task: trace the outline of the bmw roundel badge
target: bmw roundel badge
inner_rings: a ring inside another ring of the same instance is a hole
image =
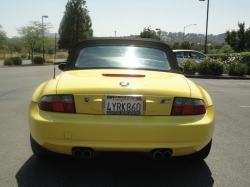
[[[120,82],[119,85],[123,87],[129,86],[129,82]]]
[[[85,103],[88,103],[89,102],[89,98],[87,97],[84,99]]]

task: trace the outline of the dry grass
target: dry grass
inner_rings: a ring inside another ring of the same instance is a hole
[[[3,59],[13,57],[20,57],[21,59],[21,54],[0,54],[0,59]],[[56,54],[58,58],[66,58],[68,57],[68,53],[66,52],[57,52]],[[53,59],[55,56],[56,55],[45,55],[45,59]],[[42,55],[36,54],[34,55],[33,56],[33,57],[40,56]],[[27,53],[27,57],[28,59],[28,55]]]
[[[12,54],[14,55],[10,54],[0,54],[0,59],[3,59],[13,57],[21,57],[21,54]]]
[[[58,52],[55,54],[60,55],[67,56],[68,58],[68,52]]]

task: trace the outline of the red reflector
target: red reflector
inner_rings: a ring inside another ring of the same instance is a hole
[[[53,103],[53,111],[58,111],[63,112],[64,110],[63,103]]]
[[[39,108],[46,111],[53,111],[53,103],[51,102],[40,101],[39,104]]]
[[[183,106],[183,109],[182,114],[184,115],[193,114],[194,108],[194,106]]]
[[[177,115],[182,114],[182,112],[183,106],[179,105],[175,105],[173,108],[172,113],[172,115]]]
[[[73,103],[63,103],[64,107],[64,111],[66,112],[70,112],[74,113],[75,111],[75,107]]]
[[[131,74],[101,74],[104,76],[117,77],[145,77],[145,75]]]
[[[206,108],[205,104],[203,105],[198,105],[194,106],[194,114],[202,114],[206,113]]]

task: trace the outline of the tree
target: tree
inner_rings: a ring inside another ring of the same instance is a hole
[[[6,54],[9,50],[8,46],[2,45],[0,45],[0,54]]]
[[[8,45],[10,46],[9,47],[11,51],[12,52],[16,52],[21,53],[23,50],[23,45],[20,43],[12,43]]]
[[[21,36],[21,41],[29,47],[31,51],[32,57],[31,59],[33,64],[33,54],[35,47],[40,46],[41,46],[46,39],[44,41],[42,35],[43,31],[46,32],[48,32],[51,27],[51,23],[43,24],[43,28],[42,30],[42,25],[40,22],[36,21],[31,21],[29,26],[18,28],[17,29],[18,32]]]
[[[226,45],[224,46],[223,46],[219,52],[220,53],[233,53],[234,52],[230,45]]]
[[[2,25],[0,25],[0,44],[1,43],[8,39],[6,35],[6,32],[2,30],[1,29],[2,29]]]
[[[61,21],[59,30],[60,38],[58,42],[58,45],[59,49],[67,49],[69,53],[74,45],[80,41],[84,39],[93,37],[93,32],[91,19],[89,15],[89,11],[88,11],[86,6],[84,7],[83,7],[87,1],[83,0],[70,0],[66,5],[66,11],[65,9],[64,15]]]
[[[218,50],[214,48],[216,47],[215,46],[211,44],[212,45],[208,46],[207,52],[208,50],[207,54],[218,54]],[[204,53],[204,50],[200,51],[203,53]]]
[[[238,23],[239,29],[238,31],[232,30],[231,32],[229,31],[226,32],[226,35],[225,40],[232,48],[235,52],[242,52],[246,51],[250,49],[250,28],[246,30],[245,29],[245,24],[244,22],[242,23]]]
[[[192,48],[192,50],[200,51],[204,49],[204,46],[199,44],[195,44]]]
[[[192,43],[187,42],[189,41],[185,41],[181,43],[179,48],[182,49],[192,49],[192,47],[196,44]]]
[[[215,47],[215,46],[211,44],[208,48],[208,54],[217,54],[218,52],[217,48],[216,50]]]
[[[152,31],[150,25],[148,28],[144,28],[143,30],[138,37],[139,38],[148,38],[160,40],[160,38],[159,37],[153,29]]]
[[[180,49],[180,47],[179,42],[175,42],[172,46],[171,44],[170,46],[172,50],[176,49]]]
[[[45,47],[45,49],[48,53],[49,54],[54,54],[55,50],[55,38],[51,37],[47,37],[49,38],[46,38],[46,43],[44,47]]]
[[[250,51],[250,28],[245,31],[246,47],[245,45],[247,51]]]

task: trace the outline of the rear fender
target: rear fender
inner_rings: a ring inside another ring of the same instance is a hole
[[[59,74],[59,75],[54,78],[56,79],[51,79],[43,83],[39,86],[37,88],[33,94],[31,100],[32,101],[36,103],[39,103],[40,100],[43,95],[53,95],[57,94],[56,87],[57,89],[57,84],[60,78],[60,77],[64,74],[63,73]]]
[[[212,99],[211,98],[207,91],[200,86],[191,81],[192,80],[187,79],[186,80],[188,83],[190,87],[191,93],[190,92],[190,97],[195,98],[203,99],[206,105],[206,107],[209,107],[213,105]]]

